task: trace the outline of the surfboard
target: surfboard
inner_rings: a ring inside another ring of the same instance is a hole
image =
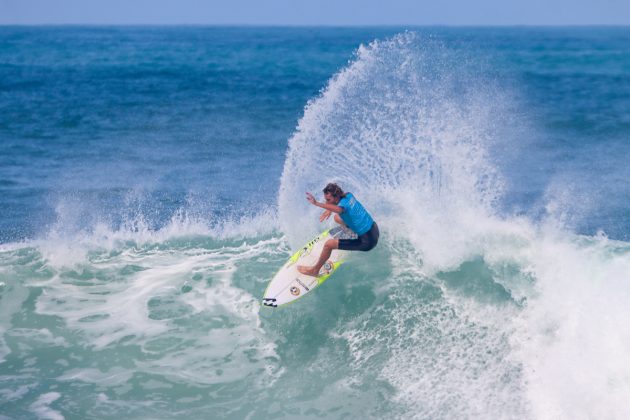
[[[338,239],[356,236],[339,226],[321,233],[292,255],[272,279],[265,290],[262,302],[263,306],[274,308],[289,304],[301,298],[311,292],[325,282],[337,269],[343,263],[346,252],[339,250],[333,250],[330,257],[322,267],[318,277],[304,275],[297,270],[297,266],[301,265],[310,266],[316,263],[327,240],[333,238]]]

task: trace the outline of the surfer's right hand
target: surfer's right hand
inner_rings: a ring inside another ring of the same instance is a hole
[[[317,202],[315,198],[311,193],[307,192],[306,193],[306,198],[311,204],[316,205]]]
[[[319,221],[322,222],[330,217],[332,213],[330,210],[325,210],[320,216]]]

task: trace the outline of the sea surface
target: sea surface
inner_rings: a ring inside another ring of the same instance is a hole
[[[0,26],[0,419],[172,419],[630,419],[630,27],[379,27],[357,28],[210,27]],[[373,252],[355,253],[321,288],[293,306],[273,310],[259,304],[267,283],[292,252],[330,223],[318,223],[318,210],[304,199],[306,190],[317,194],[331,180],[354,193],[378,222],[382,238]]]

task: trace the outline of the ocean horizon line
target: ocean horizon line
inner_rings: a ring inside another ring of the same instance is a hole
[[[440,23],[421,24],[415,23],[375,24],[296,24],[274,23],[73,23],[0,23],[0,27],[174,27],[225,28],[319,28],[341,29],[380,28],[462,28],[485,29],[504,28],[508,29],[521,28],[527,29],[546,28],[630,28],[630,24],[589,23],[535,24],[528,23],[522,24],[509,23],[503,24],[462,24]]]

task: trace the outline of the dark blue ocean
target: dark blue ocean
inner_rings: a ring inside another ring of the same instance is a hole
[[[630,27],[366,27],[35,27],[3,26],[0,35],[0,418],[211,418],[624,419],[630,417],[630,328],[630,68]],[[357,253],[316,292],[286,309],[261,308],[260,299],[267,283],[295,249],[324,228],[303,192],[318,193],[331,180],[354,193],[378,222],[382,235],[378,247],[369,253]]]

